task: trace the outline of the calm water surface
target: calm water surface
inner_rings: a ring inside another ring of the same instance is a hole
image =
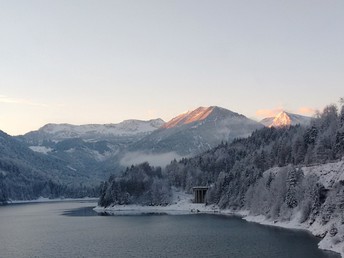
[[[92,210],[96,203],[78,202],[62,202],[58,203],[23,204],[0,207],[0,258],[13,257],[17,258],[26,257],[144,257],[221,257],[244,258],[340,258],[336,254],[322,251],[317,248],[318,239],[305,232],[275,228],[246,222],[238,218],[212,215],[180,215],[176,216],[160,215],[125,216],[98,216]]]

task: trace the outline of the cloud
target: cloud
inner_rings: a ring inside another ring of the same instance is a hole
[[[282,111],[283,111],[283,108],[279,107],[280,108],[268,109],[260,109],[256,111],[256,116],[263,118],[272,117],[276,116],[276,115]]]
[[[48,107],[48,105],[40,103],[33,102],[29,100],[18,98],[14,98],[3,95],[0,95],[0,103],[9,104],[17,104],[30,106],[47,107]]]
[[[159,166],[163,167],[170,163],[173,159],[178,159],[182,158],[181,156],[174,152],[163,153],[161,154],[156,154],[141,152],[129,152],[125,154],[125,155],[121,160],[120,162],[122,166],[126,166],[127,167],[132,165],[136,165],[144,162],[148,162],[150,165],[155,166]]]
[[[316,113],[317,110],[313,108],[307,107],[302,107],[298,109],[298,113],[303,114],[301,115],[312,116]]]
[[[299,114],[307,116],[312,116],[316,113],[316,109],[315,109],[308,107],[300,107],[299,109],[295,110],[286,110],[282,107],[277,107],[279,108],[265,109],[260,109],[256,111],[256,116],[262,118],[273,117],[275,116],[282,111],[286,111],[292,113]]]

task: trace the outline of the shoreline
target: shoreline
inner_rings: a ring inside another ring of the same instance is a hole
[[[1,205],[9,205],[24,204],[45,203],[64,202],[83,201],[93,201],[98,202],[99,198],[94,198],[86,197],[84,198],[56,198],[52,199],[46,198],[40,198],[32,200],[9,200],[5,203]]]
[[[182,194],[184,198],[177,200],[178,201],[166,206],[152,206],[130,205],[115,205],[104,208],[102,207],[96,206],[93,210],[99,213],[107,213],[113,215],[129,215],[152,214],[184,215],[193,214],[209,214],[231,216],[236,216],[248,222],[258,223],[262,225],[278,227],[287,229],[300,230],[306,231],[316,237],[322,238],[318,244],[318,248],[322,250],[334,252],[340,255],[344,258],[344,242],[340,242],[335,245],[331,242],[328,232],[328,225],[322,226],[315,222],[311,225],[307,225],[306,223],[298,223],[298,218],[296,217],[290,221],[283,222],[279,221],[272,221],[261,215],[256,216],[250,215],[248,210],[235,211],[228,209],[221,209],[216,205],[209,205],[192,203],[190,198],[185,198],[186,197],[192,197],[186,194]]]

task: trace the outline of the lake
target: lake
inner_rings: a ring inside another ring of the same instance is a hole
[[[0,207],[0,258],[13,257],[17,258],[26,257],[131,257],[193,257],[274,258],[340,258],[337,254],[322,251],[317,248],[318,239],[305,231],[290,230],[250,223],[235,217],[199,214],[193,215],[147,215],[125,216],[100,216],[91,209],[97,204],[88,202],[72,201],[74,202],[64,202],[10,205]]]

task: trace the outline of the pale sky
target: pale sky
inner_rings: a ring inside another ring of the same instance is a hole
[[[47,123],[70,123],[75,124],[98,123],[117,123],[127,119],[151,119],[160,117],[166,121],[179,114],[197,107],[217,105],[259,120],[266,115],[281,109],[296,113],[311,114],[312,110],[321,109],[327,104],[336,103],[344,94],[344,0],[173,0],[124,0],[120,1],[82,0],[0,0],[0,129],[12,135],[22,134],[37,129]]]

